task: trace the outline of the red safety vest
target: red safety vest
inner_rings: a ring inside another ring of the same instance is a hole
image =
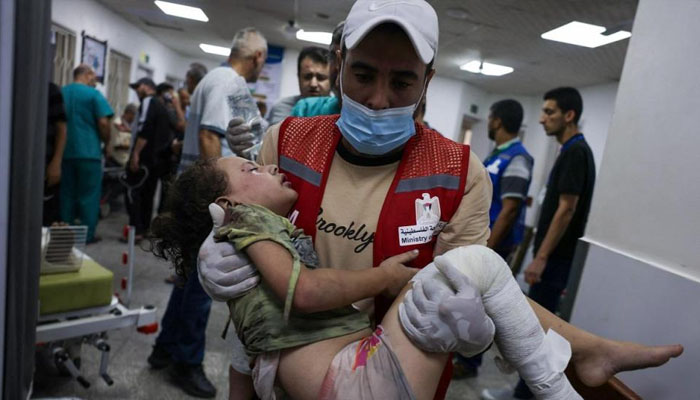
[[[414,249],[419,249],[419,255],[409,266],[421,268],[432,262],[438,232],[452,217],[458,208],[463,197],[469,162],[469,146],[459,144],[420,124],[416,124],[416,134],[405,145],[401,160],[379,215],[373,246],[373,265],[377,266],[387,258]],[[309,118],[288,118],[281,124],[278,144],[279,166],[299,195],[296,205],[289,217],[296,226],[303,229],[305,233],[315,238],[316,223],[331,165],[341,135],[335,123],[340,116],[332,115]],[[434,196],[439,200],[440,217],[435,232],[423,231],[417,220],[421,206],[436,212],[434,202]],[[381,319],[393,301],[379,295],[375,300],[375,313],[377,320]],[[435,398],[444,398],[452,370],[450,360],[439,385]]]

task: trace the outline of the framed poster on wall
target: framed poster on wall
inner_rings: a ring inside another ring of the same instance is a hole
[[[100,41],[95,38],[88,35],[87,36],[83,30],[82,35],[82,40],[81,63],[87,64],[92,66],[96,73],[97,79],[100,83],[104,83],[105,68],[107,52],[107,41]]]

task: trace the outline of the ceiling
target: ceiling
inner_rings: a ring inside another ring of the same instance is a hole
[[[629,39],[593,49],[586,48],[540,39],[542,33],[574,20],[604,26],[613,32],[621,28],[630,30],[639,0],[431,0],[440,21],[440,42],[436,67],[438,75],[463,80],[488,92],[537,95],[554,86],[567,85],[580,87],[619,80]],[[164,15],[151,0],[98,0],[169,47],[187,56],[222,61],[222,57],[207,55],[198,48],[199,42],[228,46],[233,35],[238,29],[248,26],[255,26],[265,34],[269,43],[291,48],[299,49],[309,44],[284,35],[284,26],[294,19],[298,26],[308,31],[320,30],[329,31],[346,16],[354,0],[296,0],[296,16],[294,0],[172,0],[180,3],[202,8],[210,19],[208,24]],[[513,67],[516,71],[502,77],[490,77],[459,70],[460,65],[475,58],[494,63]],[[461,9],[463,20],[447,16],[450,9]]]

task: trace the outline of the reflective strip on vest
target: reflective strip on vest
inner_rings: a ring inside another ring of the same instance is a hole
[[[397,193],[401,193],[414,191],[427,190],[439,187],[451,190],[456,190],[459,188],[460,180],[460,176],[442,174],[436,175],[415,178],[403,179],[398,182],[395,192]]]
[[[288,171],[292,173],[298,177],[315,186],[319,187],[321,183],[322,179],[322,174],[290,158],[280,154],[280,167],[284,170]]]

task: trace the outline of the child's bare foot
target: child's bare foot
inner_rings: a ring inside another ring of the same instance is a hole
[[[684,348],[680,345],[647,346],[631,342],[621,342],[601,338],[597,344],[573,355],[572,360],[578,377],[585,385],[593,387],[601,385],[606,382],[618,372],[634,370],[659,366],[682,354]]]

